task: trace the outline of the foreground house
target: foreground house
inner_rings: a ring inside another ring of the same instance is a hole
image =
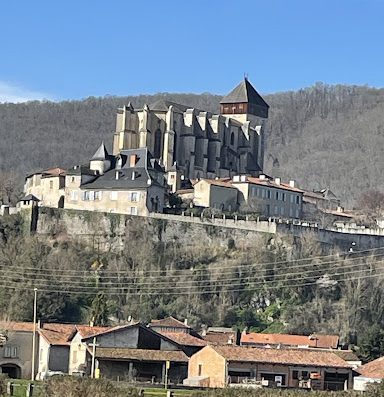
[[[25,322],[0,322],[0,333],[6,336],[6,340],[4,344],[0,345],[0,373],[6,374],[11,378],[31,378],[32,370],[32,351],[33,329],[33,323]],[[35,360],[37,360],[37,354],[35,354]],[[39,340],[36,337],[36,342]]]
[[[368,363],[356,369],[356,371],[361,375],[354,378],[354,390],[365,391],[369,384],[380,383],[384,378],[384,357],[381,357]]]
[[[143,382],[164,383],[167,369],[168,369],[168,382],[177,384],[182,382],[187,377],[188,365],[188,358],[177,343],[162,335],[139,323],[130,325],[118,326],[85,338],[81,340],[87,344],[87,360],[86,364],[88,373],[92,365],[93,343],[96,342],[95,355],[96,366],[101,376],[111,379],[118,380],[125,380]]]
[[[218,388],[242,384],[254,384],[258,382],[283,387],[300,387],[321,390],[342,390],[352,388],[352,367],[331,351],[318,351],[298,349],[284,349],[248,348],[236,346],[215,346],[211,345],[204,348],[190,358],[188,373],[188,379],[183,383],[191,385]]]

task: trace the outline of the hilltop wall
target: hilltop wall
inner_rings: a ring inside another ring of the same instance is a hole
[[[206,219],[160,214],[155,214],[150,217],[144,217],[73,210],[46,208],[39,208],[38,218],[33,220],[34,224],[33,228],[38,235],[43,235],[56,240],[64,240],[73,239],[84,242],[93,247],[97,246],[102,251],[123,249],[126,239],[134,240],[139,233],[156,242],[170,243],[175,242],[185,245],[193,244],[197,241],[210,245],[225,245],[232,244],[243,247],[254,245],[262,237],[267,241],[272,238],[281,237],[293,244],[299,239],[310,237],[329,247],[337,247],[344,251],[348,251],[352,246],[354,250],[364,250],[384,246],[384,236],[343,233],[311,227],[268,221],[250,221],[227,219]]]

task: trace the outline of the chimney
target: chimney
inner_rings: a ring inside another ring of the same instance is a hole
[[[265,180],[266,178],[267,177],[263,174],[260,174],[259,179],[261,180]]]
[[[290,180],[289,182],[289,186],[293,188],[295,187],[295,181],[294,180]]]
[[[91,327],[94,327],[94,323],[92,319],[89,323],[90,328]]]
[[[131,154],[130,157],[130,167],[135,167],[137,159],[137,158],[136,154]]]
[[[131,179],[134,180],[135,180],[136,176],[136,175],[135,171],[132,171]]]
[[[275,179],[275,183],[278,185],[280,185],[281,181],[281,178],[277,177]]]
[[[186,319],[188,318],[184,319],[184,325],[187,326],[188,326],[188,319]]]
[[[115,179],[118,180],[119,180],[119,171],[116,171],[115,174]]]
[[[233,178],[233,182],[240,182],[240,176],[238,175],[234,175]]]
[[[242,182],[246,182],[246,175],[241,175],[240,178],[241,183]]]

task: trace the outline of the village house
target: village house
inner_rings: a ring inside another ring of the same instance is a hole
[[[194,193],[193,204],[197,207],[214,208],[222,211],[235,212],[238,206],[238,190],[228,182],[214,179],[200,179],[193,185]]]
[[[241,334],[239,330],[233,330],[232,328],[224,327],[209,327],[203,329],[201,333],[202,338],[210,344],[217,345],[240,345],[240,338]]]
[[[183,350],[185,354],[189,357],[207,345],[207,342],[195,331],[189,326],[188,327],[187,321],[181,322],[173,317],[166,317],[168,318],[157,320],[152,320],[148,325],[148,327],[166,337],[174,342]]]
[[[229,386],[260,384],[267,385],[274,385],[278,387],[296,387],[309,388],[317,390],[342,390],[352,388],[353,374],[352,367],[346,362],[331,351],[320,351],[298,349],[250,348],[234,346],[210,345],[205,347],[190,358],[188,373],[188,378],[184,383],[188,385],[203,386],[214,388],[221,388]]]
[[[379,383],[383,381],[384,377],[384,356],[374,360],[368,363],[357,368],[356,372],[360,375],[354,378],[354,390],[365,391],[369,384]]]
[[[141,382],[164,383],[167,375],[168,382],[176,384],[180,383],[187,377],[188,365],[188,357],[177,343],[166,337],[139,323],[112,328],[87,337],[81,340],[87,344],[87,361],[86,365],[88,370],[92,367],[93,343],[96,342],[95,355],[95,366],[102,377],[113,379],[136,381]]]
[[[239,202],[240,208],[245,212],[256,212],[263,216],[270,217],[292,218],[297,219],[301,218],[302,212],[303,191],[295,186],[294,180],[287,183],[283,183],[280,178],[270,178],[262,174],[257,178],[244,175],[237,175],[233,176],[231,184],[239,190]]]
[[[32,351],[33,329],[33,324],[28,322],[6,322],[2,321],[0,324],[0,333],[6,336],[6,340],[5,343],[0,345],[0,373],[6,374],[11,378],[31,378],[32,372]],[[38,356],[36,352],[35,356],[35,360],[37,360]],[[38,339],[36,336],[36,344],[38,344]],[[37,370],[37,364],[35,367],[35,373]]]
[[[38,359],[38,370],[37,379],[44,379],[52,373],[58,372],[59,373],[68,374],[70,345],[69,341],[74,332],[75,326],[71,324],[67,324],[45,323],[47,324],[38,323],[37,330],[39,336]]]
[[[337,349],[339,344],[339,337],[336,335],[312,334],[308,336],[302,335],[278,334],[272,334],[248,332],[243,332],[241,336],[240,343],[241,346],[268,347],[282,347],[311,348]]]
[[[26,178],[25,189],[26,196],[21,202],[20,206],[30,206],[30,197],[37,199],[40,206],[59,208],[119,213],[145,216],[152,212],[163,212],[166,188],[163,169],[146,148],[126,150],[121,151],[117,156],[109,155],[107,150],[102,143],[87,165],[75,166],[68,170],[56,169],[45,171],[30,175]]]

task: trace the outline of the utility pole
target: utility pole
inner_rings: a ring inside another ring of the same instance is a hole
[[[89,345],[92,346],[92,355],[91,372],[91,378],[94,378],[95,376],[95,362],[96,346],[97,348],[98,344],[96,344],[96,337],[94,337],[93,339],[93,343]]]
[[[32,355],[31,376],[31,380],[34,381],[35,375],[35,360],[36,340],[36,332],[37,312],[37,288],[34,288],[34,300],[33,319],[33,331],[32,350]]]

